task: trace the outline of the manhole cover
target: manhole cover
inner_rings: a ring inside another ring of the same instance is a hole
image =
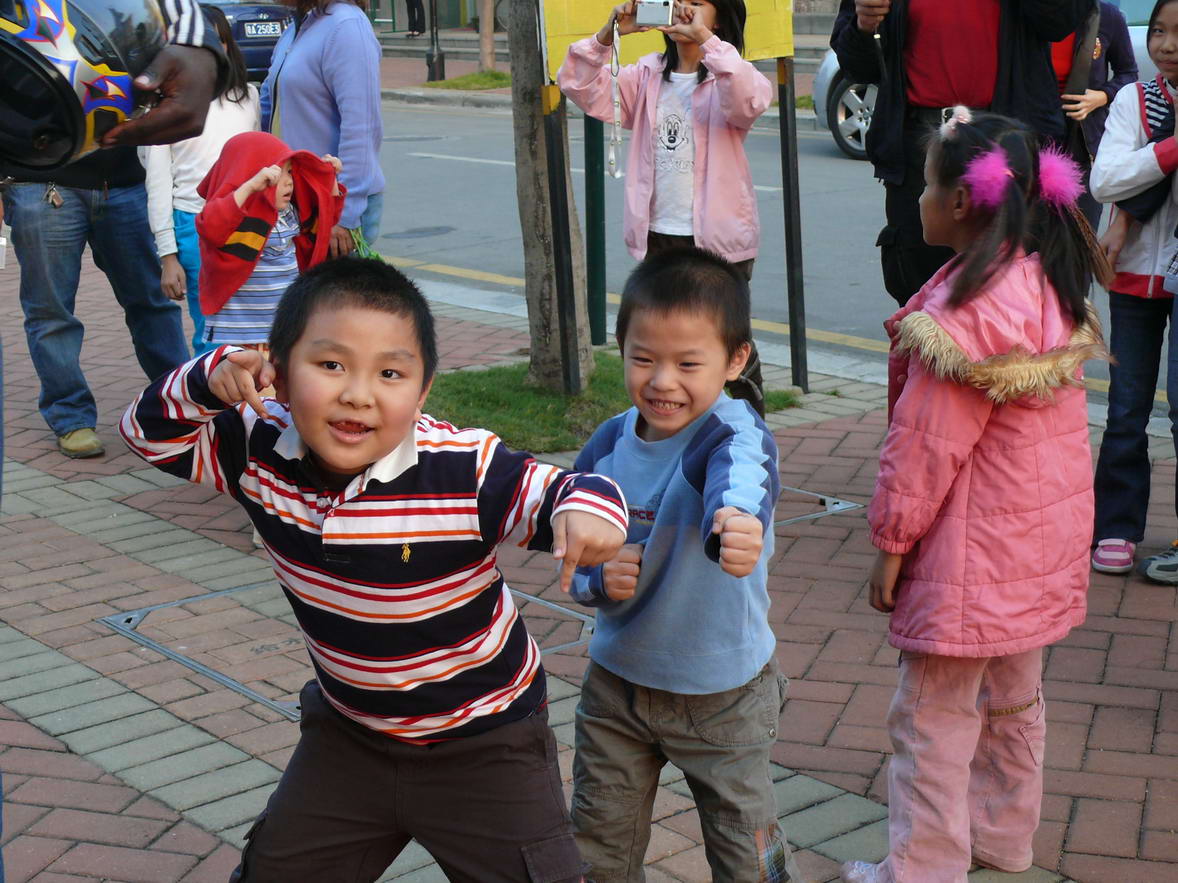
[[[424,238],[447,234],[456,230],[451,226],[435,226],[431,227],[413,228],[403,231],[382,234],[381,238],[386,239],[409,239]]]

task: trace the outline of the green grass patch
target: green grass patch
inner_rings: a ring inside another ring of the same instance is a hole
[[[424,83],[423,85],[430,88],[476,91],[510,87],[511,83],[511,74],[498,71],[482,71],[468,74],[444,80]]]
[[[795,100],[795,106],[799,109],[814,110],[814,100],[812,95],[798,95]]]
[[[585,392],[576,398],[527,385],[527,364],[495,367],[485,370],[458,371],[437,376],[425,408],[431,415],[459,426],[485,427],[494,431],[512,448],[538,453],[579,449],[602,422],[632,406],[624,386],[622,361],[616,354],[600,351],[595,354],[596,369]],[[766,391],[767,409],[771,411],[797,406],[796,396],[787,391]]]
[[[769,413],[799,406],[799,401],[797,396],[794,392],[787,390],[765,390],[765,396],[766,412]]]

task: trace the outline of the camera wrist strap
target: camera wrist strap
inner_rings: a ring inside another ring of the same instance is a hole
[[[622,176],[618,167],[617,150],[622,140],[621,110],[619,81],[620,65],[620,56],[619,52],[620,38],[616,17],[613,22],[613,38],[611,48],[610,73],[611,73],[613,118],[608,150],[607,167],[609,175],[616,179]]]

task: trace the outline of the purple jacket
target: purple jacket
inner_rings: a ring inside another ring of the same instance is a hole
[[[756,258],[759,242],[759,223],[756,199],[743,143],[748,130],[770,104],[774,91],[768,80],[727,43],[714,36],[701,46],[708,75],[695,91],[692,100],[693,131],[696,139],[694,175],[694,236],[696,244],[735,262]],[[621,68],[619,79],[622,125],[632,130],[626,173],[624,204],[624,239],[630,253],[638,260],[645,258],[654,180],[653,139],[658,96],[662,81],[663,56],[655,52]],[[609,66],[610,49],[592,36],[573,43],[557,76],[560,89],[587,114],[609,123],[613,118],[612,90]]]

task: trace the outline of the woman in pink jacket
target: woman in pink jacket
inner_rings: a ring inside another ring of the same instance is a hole
[[[774,90],[766,78],[741,56],[746,12],[744,0],[683,0],[675,3],[673,23],[664,28],[665,52],[649,54],[617,71],[620,125],[632,131],[624,194],[624,241],[637,261],[651,253],[683,245],[694,245],[715,252],[734,264],[750,280],[759,244],[758,208],[743,143],[750,128],[771,102]],[[587,114],[611,124],[614,120],[613,81],[610,62],[616,25],[619,37],[651,29],[637,24],[634,0],[617,6],[597,35],[573,43],[557,76],[560,89]],[[754,349],[742,378],[728,388],[735,397],[745,398],[763,415],[759,360]]]
[[[894,751],[889,774],[889,854],[881,864],[850,862],[842,868],[844,881],[964,883],[971,862],[1013,873],[1030,868],[1041,800],[1045,723],[1041,681],[1043,647],[1061,639],[1085,618],[1089,546],[1093,511],[1092,474],[1082,362],[1106,355],[1097,322],[1084,301],[1090,276],[1108,279],[1108,268],[1075,204],[1083,186],[1073,161],[1038,147],[1034,136],[1015,120],[959,108],[929,148],[920,211],[926,243],[951,247],[958,253],[890,321],[890,424],[868,517],[873,543],[880,551],[871,579],[871,606],[890,614],[890,642],[901,650],[899,684],[887,720]]]

